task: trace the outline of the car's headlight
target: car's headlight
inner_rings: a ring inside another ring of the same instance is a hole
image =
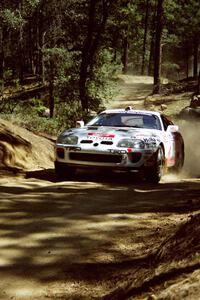
[[[120,140],[117,146],[120,147],[128,148],[143,149],[145,148],[145,144],[144,141],[137,139],[134,140],[130,139],[124,139]]]
[[[65,136],[62,135],[58,137],[57,142],[58,143],[62,144],[75,145],[78,143],[78,137],[76,136],[71,135]]]

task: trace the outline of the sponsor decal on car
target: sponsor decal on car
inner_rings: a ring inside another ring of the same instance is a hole
[[[87,138],[100,139],[113,140],[111,139],[115,138],[115,134],[111,134],[97,133],[88,133]]]

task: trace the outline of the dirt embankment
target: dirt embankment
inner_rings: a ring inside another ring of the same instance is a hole
[[[51,168],[53,167],[54,151],[54,144],[52,141],[34,134],[23,128],[17,126],[7,121],[0,119],[0,170],[2,176],[6,173],[11,175],[14,174],[22,173],[26,171],[41,169]]]

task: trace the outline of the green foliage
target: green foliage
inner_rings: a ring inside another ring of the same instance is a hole
[[[14,84],[16,89],[20,89],[20,82],[19,78],[17,78],[13,80]]]
[[[0,111],[1,112],[0,117],[11,121],[23,127],[36,133],[46,133],[52,135],[56,135],[60,132],[67,128],[70,128],[76,126],[76,120],[87,120],[88,116],[83,114],[80,105],[78,101],[73,101],[69,103],[62,101],[58,98],[56,98],[55,105],[55,116],[53,119],[45,114],[47,108],[44,103],[41,99],[34,98],[27,101],[5,101],[6,105]]]
[[[5,81],[10,79],[11,77],[12,79],[12,70],[11,69],[7,69],[6,71],[5,69],[3,76],[4,74],[4,77]]]
[[[167,62],[162,64],[162,75],[170,79],[176,80],[180,80],[179,79],[180,66],[179,65],[174,63]]]
[[[38,6],[40,2],[40,0],[26,0],[27,4],[31,7],[34,8]]]
[[[11,114],[7,113],[1,113],[0,116],[2,118],[8,120],[33,132],[38,133],[46,133],[50,135],[56,135],[62,131],[67,128],[74,127],[76,124],[76,120],[83,119],[83,116],[79,113],[80,109],[76,106],[68,105],[64,103],[56,105],[56,109],[57,113],[55,118],[51,119],[48,117],[42,117],[42,114],[44,107],[38,99],[32,99],[31,103],[26,101],[23,105],[19,106],[19,104],[16,108]]]
[[[80,54],[77,52],[70,52],[64,48],[53,48],[49,49],[45,49],[44,52],[46,70],[45,75],[47,80],[49,80],[53,77],[55,88],[55,96],[67,102],[73,101],[77,97],[78,89],[77,91],[78,85],[78,81],[79,77],[78,76],[79,72]]]
[[[178,1],[168,0],[166,3],[166,8],[165,12],[166,16],[166,24],[169,31],[177,35],[180,39],[180,41],[186,40],[187,39],[191,40],[195,36],[197,39],[200,32],[199,30],[200,26],[200,15],[199,2],[198,0]]]
[[[102,105],[104,105],[118,92],[115,79],[116,74],[121,70],[119,66],[114,60],[112,51],[108,49],[102,49],[96,57],[94,66],[90,77],[88,80],[87,86],[89,101],[89,108],[92,110],[98,111]]]
[[[4,80],[0,79],[0,90],[3,89],[4,84]]]
[[[35,111],[35,113],[36,111],[38,115],[41,116],[45,113],[45,111],[47,108],[44,104],[42,100],[41,99],[33,98],[31,101],[31,105]]]
[[[30,110],[24,109],[24,113],[20,113],[16,114],[17,113],[11,114],[0,114],[0,118],[8,120],[10,121],[17,125],[27,129],[35,133],[45,133],[50,135],[54,135],[56,136],[60,130],[59,125],[57,121],[57,119],[51,119],[39,117],[35,112],[35,115],[32,111],[30,114]]]
[[[179,45],[180,40],[178,36],[172,33],[171,34],[167,28],[164,28],[162,38],[162,44],[164,48],[166,44],[167,45],[169,46],[170,44],[173,48],[173,46],[176,47],[174,46]]]
[[[70,52],[63,48],[54,48],[50,49],[45,49],[44,53],[46,65],[46,75],[47,81],[53,74],[54,84],[54,95],[58,104],[57,106],[64,104],[68,105],[73,103],[73,110],[77,108],[80,111],[80,107],[75,103],[79,103],[79,79],[80,57],[80,53],[75,51]],[[87,96],[89,100],[89,109],[92,110],[98,111],[100,106],[106,101],[110,100],[113,96],[116,89],[116,84],[113,78],[118,71],[119,73],[119,65],[114,60],[112,51],[108,49],[103,49],[96,55],[94,64],[87,82]],[[76,115],[75,110],[72,115]]]
[[[56,109],[55,107],[56,113],[56,118],[59,125],[59,130],[61,131],[64,129],[77,126],[76,125],[76,121],[78,120],[82,120],[84,118],[84,114],[83,116],[82,111],[79,103],[77,102],[72,103],[74,104],[62,103],[56,104]]]
[[[2,12],[1,16],[2,14],[3,22],[9,27],[15,29],[22,25],[23,25],[24,21],[21,14],[19,10],[16,10],[6,9]]]

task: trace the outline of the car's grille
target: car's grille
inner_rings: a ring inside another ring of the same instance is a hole
[[[81,140],[81,142],[79,143],[84,144],[90,144],[94,142],[93,140]],[[111,145],[114,143],[111,141],[101,141],[100,143],[103,145]]]
[[[76,160],[88,162],[94,162],[111,163],[120,163],[122,159],[122,155],[106,154],[98,154],[84,153],[80,153],[76,152],[78,153],[69,153],[69,158],[72,160]]]
[[[129,158],[132,163],[137,163],[141,158],[142,154],[139,152],[135,152],[127,154],[129,155]]]

